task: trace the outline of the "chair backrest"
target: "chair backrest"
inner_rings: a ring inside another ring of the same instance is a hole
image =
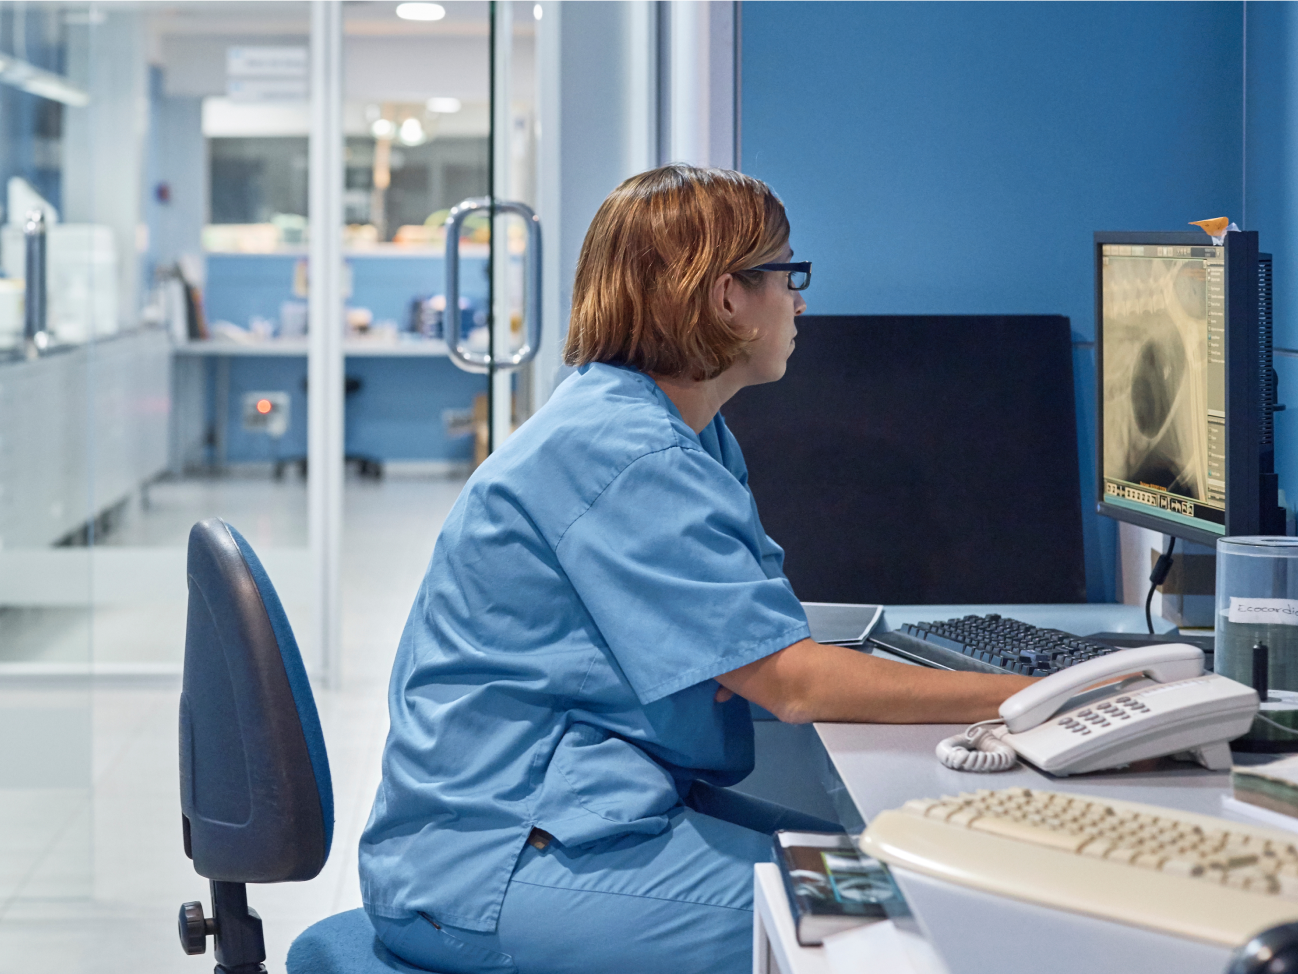
[[[281,603],[259,559],[238,531],[215,517],[194,525],[189,538],[187,571],[189,594],[182,697],[180,704],[180,780],[186,851],[200,875],[219,882],[273,882],[307,880],[318,874],[328,857],[333,832],[333,797],[327,757],[315,703],[301,656]]]

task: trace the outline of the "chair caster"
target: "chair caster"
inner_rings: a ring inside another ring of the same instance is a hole
[[[202,902],[192,901],[183,904],[180,908],[178,920],[179,934],[182,947],[187,955],[205,954],[207,937],[215,933],[215,919],[205,918]]]

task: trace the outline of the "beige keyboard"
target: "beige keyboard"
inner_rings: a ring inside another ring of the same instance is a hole
[[[990,893],[1227,946],[1241,945],[1254,933],[1278,923],[1298,920],[1298,834],[1141,804],[1012,787],[908,802],[899,810],[880,813],[860,840],[864,852],[892,865]]]

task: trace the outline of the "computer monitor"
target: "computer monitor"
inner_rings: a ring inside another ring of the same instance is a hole
[[[1101,514],[1205,545],[1224,535],[1285,534],[1284,512],[1277,504],[1272,415],[1277,408],[1275,372],[1272,367],[1271,256],[1258,253],[1257,233],[1228,232],[1221,247],[1204,233],[1095,232],[1097,431],[1097,508]]]
[[[805,316],[798,317],[797,347],[780,382],[745,388],[721,410],[742,447],[763,527],[785,551],[784,572],[803,601],[889,604],[1058,603],[1086,601],[1083,525],[1083,492],[1079,471],[1070,320],[1058,315]]]

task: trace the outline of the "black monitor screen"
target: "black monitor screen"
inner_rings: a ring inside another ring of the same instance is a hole
[[[1194,527],[1218,535],[1226,533],[1226,378],[1225,247],[1112,244],[1101,244],[1100,263],[1103,430],[1101,452],[1104,503],[1158,517],[1170,526]]]
[[[1075,602],[1086,598],[1071,336],[1068,318],[1055,316],[815,316],[799,317],[797,347],[780,382],[743,389],[722,411],[742,446],[764,528],[786,551],[785,570],[796,594],[803,600],[892,604]]]

